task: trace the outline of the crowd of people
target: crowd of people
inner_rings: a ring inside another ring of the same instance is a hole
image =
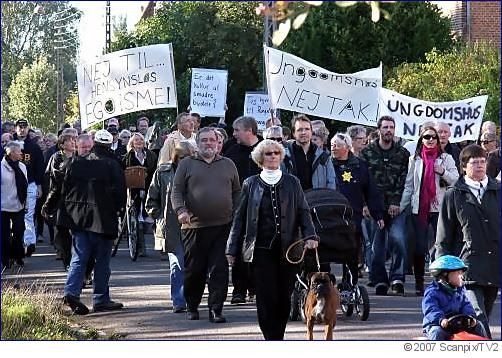
[[[286,261],[285,250],[298,239],[304,239],[306,249],[315,249],[319,242],[303,192],[318,188],[337,190],[347,198],[353,208],[358,248],[342,274],[354,283],[365,274],[376,295],[403,295],[406,275],[415,275],[415,295],[424,296],[426,267],[444,254],[460,257],[466,265],[459,267],[465,278],[465,295],[486,336],[491,337],[488,321],[500,284],[500,146],[494,122],[484,122],[478,143],[450,143],[450,125],[440,122],[422,124],[417,141],[405,141],[395,136],[395,120],[387,115],[379,118],[376,129],[368,133],[365,126],[353,125],[331,136],[323,120],[311,121],[305,114],[294,115],[289,129],[276,118],[269,119],[265,130],[259,131],[255,118],[243,116],[233,121],[231,134],[222,123],[201,128],[201,118],[198,114],[183,112],[178,115],[173,132],[163,131],[158,147],[146,139],[151,126],[147,117],[138,118],[135,128],[123,129],[116,118],[108,119],[106,129],[82,132],[79,122],[55,135],[32,128],[26,119],[2,123],[2,267],[23,266],[43,240],[44,225],[48,227],[49,239],[68,274],[64,290],[64,301],[75,314],[87,314],[89,309],[80,299],[82,287],[93,284],[93,311],[119,310],[123,305],[110,299],[109,287],[111,250],[118,233],[118,219],[124,212],[127,193],[137,212],[139,256],[148,256],[145,234],[153,231],[155,242],[154,249],[169,260],[172,307],[174,313],[186,312],[188,319],[197,321],[204,288],[208,285],[209,321],[216,323],[226,322],[223,310],[229,288],[229,264],[232,268],[233,289],[230,304],[237,304],[256,300],[258,321],[265,339],[283,340],[290,310],[290,300],[298,267]],[[143,166],[146,174],[143,188],[127,189],[124,177],[125,168]],[[423,323],[427,332],[447,318],[437,313],[432,320]],[[330,271],[330,263],[322,263],[321,271]],[[429,337],[443,337],[436,328]]]

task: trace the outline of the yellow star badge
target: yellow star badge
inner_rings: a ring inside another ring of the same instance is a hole
[[[342,176],[344,183],[345,181],[350,182],[352,178],[352,176],[351,172],[344,171],[344,174],[343,172]]]

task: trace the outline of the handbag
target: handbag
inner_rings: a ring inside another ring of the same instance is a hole
[[[146,168],[142,166],[130,166],[132,167],[127,167],[124,171],[126,188],[133,189],[144,189],[145,187],[146,172]]]

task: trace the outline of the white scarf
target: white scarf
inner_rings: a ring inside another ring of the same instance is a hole
[[[485,175],[484,179],[480,181],[476,181],[466,176],[464,176],[465,183],[473,194],[478,200],[480,202],[486,190],[488,182],[488,177]]]
[[[273,185],[277,184],[280,180],[282,176],[282,171],[279,169],[275,170],[263,169],[261,173],[260,172],[260,177],[263,181],[269,185]]]

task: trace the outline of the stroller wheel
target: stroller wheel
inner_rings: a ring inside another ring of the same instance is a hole
[[[338,290],[340,294],[340,305],[342,312],[344,316],[348,317],[352,316],[354,310],[354,306],[352,298],[353,294],[351,290],[348,290],[348,286],[341,283],[337,285]]]
[[[369,296],[367,291],[365,287],[361,285],[357,285],[355,288],[355,304],[356,312],[358,317],[361,321],[365,321],[368,319],[370,311]]]

